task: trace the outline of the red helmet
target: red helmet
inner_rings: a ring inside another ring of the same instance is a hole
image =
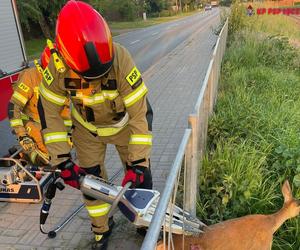
[[[79,1],[72,0],[67,2],[65,6],[61,10],[58,16],[56,27],[56,42],[58,50],[68,66],[83,77],[93,79],[101,76],[108,72],[112,65],[114,56],[113,49],[112,38],[111,33],[107,24],[103,17],[94,9],[89,4]]]
[[[44,70],[47,67],[50,59],[51,54],[50,50],[48,46],[46,46],[41,54],[40,58],[41,66]],[[54,43],[54,47],[56,47],[55,45]]]

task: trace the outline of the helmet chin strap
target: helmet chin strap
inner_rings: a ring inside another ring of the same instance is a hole
[[[78,74],[86,80],[96,80],[103,77],[104,76],[111,70],[111,66],[107,71],[102,74],[101,74],[98,76],[85,76],[80,74]]]
[[[111,67],[105,72],[97,76],[85,76],[76,70],[75,70],[70,67],[71,70],[73,71],[81,78],[88,81],[95,80],[102,78],[104,76],[110,71]]]

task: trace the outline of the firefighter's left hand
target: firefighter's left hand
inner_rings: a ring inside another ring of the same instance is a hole
[[[147,187],[150,186],[147,184],[149,181],[148,175],[149,176],[148,172],[150,173],[149,169],[145,167],[141,166],[134,166],[128,168],[122,182],[122,186],[125,186],[127,182],[132,182],[131,188],[152,188],[152,185],[151,187]],[[150,176],[151,185],[152,183],[151,173]],[[147,185],[145,186],[146,183]],[[146,172],[146,176],[145,174]]]
[[[27,136],[21,136],[18,138],[19,142],[25,153],[28,153],[34,151],[36,149],[36,145],[32,138],[26,135]]]

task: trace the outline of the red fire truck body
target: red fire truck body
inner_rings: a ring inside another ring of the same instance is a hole
[[[28,66],[27,60],[22,32],[18,17],[17,9],[15,0],[0,0],[0,32],[1,36],[0,41],[0,142],[0,156],[6,153],[8,147],[15,143],[15,138],[11,135],[9,123],[7,117],[7,106],[12,94],[12,85],[18,78],[18,73]]]

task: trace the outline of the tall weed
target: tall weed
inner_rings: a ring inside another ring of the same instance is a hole
[[[291,46],[287,38],[280,36],[269,35],[264,32],[253,31],[253,25],[246,25],[236,14],[239,10],[233,10],[237,12],[232,14],[231,20],[238,20],[238,24],[231,24],[231,34],[230,43],[223,61],[221,79],[215,111],[209,122],[207,152],[202,162],[202,168],[200,174],[200,198],[197,208],[198,215],[209,224],[223,220],[253,213],[271,213],[279,209],[282,205],[283,201],[280,189],[284,180],[288,178],[293,185],[293,191],[299,199],[300,195],[300,59],[300,52]],[[275,234],[273,249],[300,249],[300,217],[289,221]]]
[[[244,14],[245,14],[245,8],[241,5],[239,0],[235,0],[231,6],[231,9],[229,17],[229,23],[228,30],[229,36],[230,36],[236,32],[240,31],[241,30],[246,27],[246,18]]]

